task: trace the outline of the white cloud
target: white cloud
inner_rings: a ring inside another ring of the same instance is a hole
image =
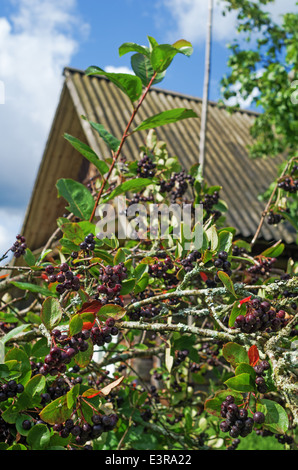
[[[188,40],[194,44],[202,44],[205,42],[208,14],[208,0],[162,0],[162,2],[169,12],[176,24],[175,30],[168,33],[169,37],[169,40],[174,41],[178,38],[183,38]],[[222,7],[225,2],[223,0],[213,1],[213,27],[212,32],[214,41],[223,41],[230,40],[235,30],[235,21],[236,15],[234,12],[225,16],[222,15]]]
[[[175,24],[175,28],[168,32],[168,40],[173,41],[177,40],[177,37],[185,38],[195,44],[204,44],[205,41],[208,15],[208,0],[161,0],[161,4],[166,7]],[[226,4],[226,0],[213,0],[213,12],[212,33],[214,41],[226,43],[231,41],[236,35],[235,26],[236,28],[236,12],[232,11],[223,16],[222,13],[223,9]],[[264,10],[270,12],[274,21],[281,23],[281,15],[287,12],[297,12],[296,0],[276,0],[271,4],[264,6]]]
[[[128,67],[124,66],[120,66],[106,65],[108,66],[104,67],[104,70],[109,73],[120,73],[133,74],[133,71]]]
[[[88,25],[81,26],[76,10],[76,0],[10,0],[15,12],[11,17],[0,17],[0,81],[5,91],[4,104],[0,104],[1,154],[0,195],[1,204],[0,241],[2,245],[7,238],[8,231],[15,230],[17,217],[19,226],[21,225],[51,124],[58,101],[63,79],[62,74],[63,67],[69,64],[72,57],[78,49],[78,40],[85,38],[88,31]],[[3,216],[5,210],[8,215],[15,209],[19,209],[13,217],[15,224],[4,226],[10,218]]]

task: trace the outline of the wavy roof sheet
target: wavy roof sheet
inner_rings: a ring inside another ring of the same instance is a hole
[[[34,187],[24,223],[23,231],[32,249],[40,248],[56,228],[56,218],[64,213],[65,201],[57,197],[56,181],[60,178],[71,178],[83,181],[90,172],[90,165],[62,136],[66,132],[84,141],[94,149],[101,158],[110,157],[109,149],[100,137],[81,116],[85,115],[88,119],[100,123],[116,137],[121,138],[122,133],[130,117],[131,105],[127,97],[112,83],[104,77],[86,76],[83,71],[66,67],[64,71],[65,80],[60,99]],[[266,190],[276,175],[276,169],[284,157],[262,160],[251,160],[248,155],[247,146],[251,143],[250,128],[254,121],[256,113],[242,110],[236,111],[231,114],[223,107],[219,107],[217,103],[209,102],[206,142],[205,179],[209,185],[222,185],[221,196],[228,204],[227,224],[236,228],[241,236],[251,239],[256,232],[265,203],[258,200],[258,195]],[[146,98],[135,119],[135,126],[150,116],[168,109],[184,107],[193,109],[200,117],[187,119],[177,123],[156,128],[158,139],[165,141],[170,155],[176,155],[186,170],[199,161],[199,141],[202,100],[192,96],[153,87]],[[295,242],[295,234],[288,225],[271,226],[264,222],[260,235],[264,241],[284,240],[288,245]],[[128,138],[123,148],[123,154],[129,159],[139,159],[139,146],[144,143],[146,132],[137,132]]]

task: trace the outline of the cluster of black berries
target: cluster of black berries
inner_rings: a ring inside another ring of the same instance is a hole
[[[48,403],[60,397],[65,395],[70,389],[70,387],[82,382],[82,377],[72,377],[66,381],[62,376],[58,376],[47,388],[47,390],[41,394],[41,404],[45,406]],[[73,372],[77,369],[74,365]]]
[[[154,202],[154,198],[153,194],[149,194],[148,196],[144,196],[141,194],[135,193],[131,199],[128,204],[128,206],[131,206],[135,204],[150,202]]]
[[[278,331],[286,325],[288,321],[286,318],[286,313],[284,310],[280,310],[276,311],[271,305],[268,301],[260,301],[258,298],[250,300],[252,301],[247,302],[247,311],[245,315],[240,315],[236,317],[235,322],[235,327],[240,329],[243,333],[250,333],[259,331],[274,332]]]
[[[256,376],[255,383],[257,387],[258,392],[263,394],[267,392],[267,387],[266,382],[264,376],[266,371],[270,369],[270,365],[268,361],[264,360],[263,361],[259,361],[254,367],[254,371],[256,372]]]
[[[270,225],[276,225],[280,223],[284,218],[281,214],[277,213],[274,213],[272,209],[268,214],[267,219],[267,223]]]
[[[178,351],[174,361],[173,366],[176,367],[183,363],[188,356],[189,354],[189,350],[185,349],[185,350]]]
[[[182,198],[188,189],[188,185],[193,186],[195,180],[192,176],[187,174],[183,169],[181,172],[174,173],[168,181],[164,180],[160,181],[160,193],[166,193],[164,192],[170,193],[170,199],[173,204],[178,198]]]
[[[276,261],[276,258],[262,258],[259,262],[259,263],[249,267],[247,270],[248,273],[251,274],[257,278],[258,275],[262,275],[262,276],[271,274],[270,273],[270,271]]]
[[[106,342],[107,344],[111,342],[113,336],[117,336],[119,332],[118,328],[115,326],[115,322],[114,318],[111,317],[106,319],[105,324],[104,324],[100,326],[99,325],[95,325],[91,328],[90,332],[91,336],[91,340],[94,344],[98,346],[103,346]]]
[[[18,235],[16,236],[16,240],[12,247],[10,249],[11,252],[13,252],[15,258],[19,258],[20,256],[24,255],[25,251],[27,247],[26,240],[24,236]]]
[[[146,178],[150,178],[154,177],[156,169],[156,165],[148,155],[145,155],[142,159],[138,161],[137,172],[138,176],[141,177]]]
[[[71,435],[75,437],[75,441],[77,445],[85,445],[89,440],[96,439],[101,436],[103,432],[107,432],[115,428],[117,424],[118,420],[118,416],[116,414],[104,415],[99,414],[95,414],[91,417],[92,425],[87,422],[76,422],[70,418],[66,420],[64,424],[57,424],[53,426],[53,430],[59,433],[60,437],[65,438],[69,437]]]
[[[239,445],[241,441],[241,440],[237,438],[238,439],[232,439],[234,440],[230,443],[231,444],[227,446],[227,450],[236,450]]]
[[[223,433],[229,432],[230,437],[235,438],[241,437],[245,437],[251,433],[253,429],[254,424],[262,424],[265,420],[265,415],[261,412],[255,412],[253,417],[248,417],[248,411],[244,408],[239,409],[235,401],[234,396],[228,395],[222,403],[221,406],[221,417],[225,419],[220,424],[220,428]]]
[[[161,278],[165,278],[167,274],[167,271],[173,269],[174,266],[172,261],[170,257],[168,255],[164,260],[160,260],[156,263],[151,265],[149,265],[149,273],[152,277]]]
[[[214,261],[214,266],[221,271],[227,273],[230,277],[232,273],[231,268],[231,264],[228,260],[228,253],[225,251],[220,251],[218,254],[217,258]],[[214,278],[215,282],[220,282],[220,280],[216,274]]]
[[[294,440],[293,437],[285,434],[275,434],[274,436],[280,444],[286,444],[290,445],[293,444]]]
[[[54,329],[52,332],[55,344],[44,358],[44,362],[39,369],[39,373],[43,375],[48,375],[54,376],[67,371],[67,364],[69,364],[74,356],[79,352],[83,352],[87,350],[89,346],[87,341],[90,336],[90,330],[84,330],[70,337],[65,333],[62,332],[58,329]],[[61,347],[56,346],[58,342]]]
[[[87,253],[94,250],[95,248],[95,246],[94,235],[91,233],[85,237],[84,241],[80,243],[80,249]]]
[[[203,208],[206,212],[206,216],[207,218],[213,215],[213,221],[218,220],[218,218],[223,214],[218,210],[213,209],[213,206],[217,204],[219,200],[219,192],[215,190],[213,194],[205,194],[203,198],[200,203],[203,205]]]
[[[148,304],[144,306],[128,312],[128,313],[130,320],[134,321],[138,321],[140,318],[149,319],[154,317],[160,313],[161,307],[156,306],[153,304]],[[146,289],[145,291],[139,293],[138,295],[131,298],[131,303],[135,303],[140,301],[154,296],[154,292],[150,290]]]
[[[243,254],[247,254],[247,250],[243,247],[241,247],[237,245],[234,244],[232,247],[232,255],[235,256],[242,256]]]
[[[109,265],[104,267],[101,267],[99,271],[99,278],[98,278],[101,283],[97,288],[98,295],[99,294],[106,296],[106,300],[110,300],[118,296],[119,296],[122,286],[122,281],[127,278],[127,269],[123,263],[119,263],[118,265],[113,266]]]
[[[21,383],[17,383],[14,379],[9,381],[1,384],[0,387],[0,402],[2,402],[8,400],[9,398],[13,398],[24,391],[24,387]]]
[[[64,293],[66,291],[78,291],[80,288],[80,280],[78,276],[74,275],[71,269],[67,263],[62,263],[57,269],[55,266],[51,265],[46,266],[45,270],[48,276],[48,282],[53,283],[58,282],[56,288],[56,292],[60,294]],[[58,271],[55,273],[56,269]]]
[[[8,423],[0,416],[0,442],[4,442],[9,445],[13,443],[15,439],[16,431],[15,425]]]
[[[183,267],[186,273],[187,272],[191,272],[194,267],[194,263],[200,259],[201,257],[201,255],[199,251],[198,250],[194,250],[188,254],[186,258],[182,259],[180,263]]]
[[[298,180],[293,180],[293,178],[289,176],[288,176],[278,183],[278,187],[281,189],[285,190],[287,192],[292,193],[296,193],[298,189]]]

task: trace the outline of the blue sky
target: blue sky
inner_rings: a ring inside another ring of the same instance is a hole
[[[62,72],[65,65],[85,70],[90,65],[97,65],[105,69],[109,67],[130,69],[130,54],[119,57],[118,48],[124,41],[148,45],[147,36],[152,36],[160,43],[171,43],[183,37],[193,43],[194,53],[190,58],[178,54],[159,87],[201,97],[203,92],[204,58],[207,12],[207,0],[108,0],[0,0],[0,123],[1,135],[0,146],[1,154],[0,191],[0,255],[10,247],[21,227],[59,97],[63,82]],[[225,72],[228,54],[226,46],[235,36],[235,14],[230,14],[223,18],[221,13],[224,0],[214,0],[214,11],[210,98],[216,102],[219,98],[219,82]],[[294,10],[295,0],[276,0],[270,9],[277,20],[279,13]]]

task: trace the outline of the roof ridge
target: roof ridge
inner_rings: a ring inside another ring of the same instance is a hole
[[[153,90],[160,93],[164,93],[169,95],[178,96],[189,100],[193,100],[199,102],[203,102],[202,98],[184,93],[166,89],[154,86]],[[74,73],[78,73],[85,76],[85,71],[74,67],[66,66],[63,70],[63,75],[66,76],[67,72]],[[258,116],[261,114],[259,112],[245,109],[241,108],[237,108],[233,111],[251,115]],[[209,104],[216,107],[226,109],[231,108],[228,106],[212,100],[208,100]],[[109,80],[108,78],[102,75],[103,76],[93,76],[98,79]]]

